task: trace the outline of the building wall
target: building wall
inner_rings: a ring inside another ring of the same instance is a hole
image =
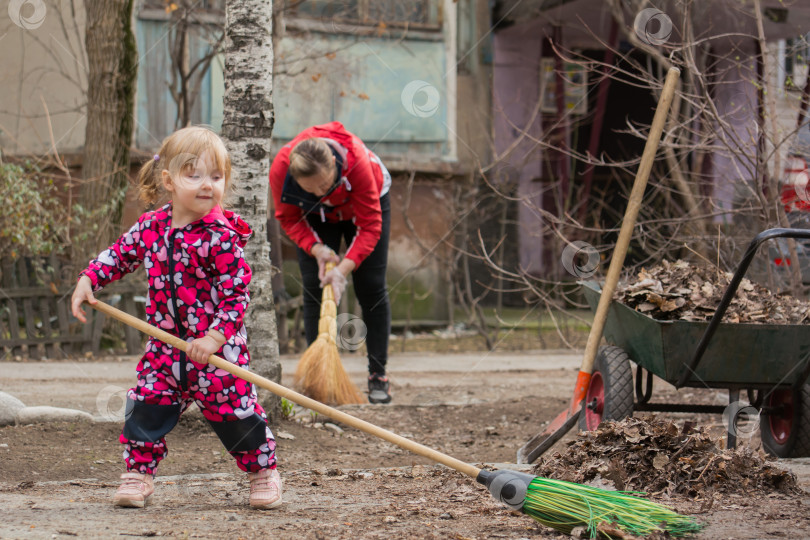
[[[452,193],[446,180],[433,178],[422,178],[409,186],[410,175],[405,174],[395,174],[391,194],[392,216],[387,278],[393,318],[400,321],[409,318],[416,320],[447,320],[449,316],[447,298],[450,285],[446,277],[448,258],[452,253],[448,245],[458,221],[453,204]]]
[[[540,39],[552,35],[554,24],[561,28],[562,37],[561,50],[599,50],[608,42],[612,17],[606,3],[593,0],[548,3],[537,0],[496,2],[495,17],[501,25],[495,37],[493,124],[496,151],[501,152],[517,140],[540,93],[538,86]],[[756,156],[756,90],[753,82],[757,78],[751,64],[733,70],[730,62],[713,68],[713,72],[705,77],[722,77],[722,96],[716,96],[721,114],[731,115],[730,125],[716,127],[718,139],[708,160],[712,166],[713,181],[712,194],[721,208],[731,208],[738,187],[752,178],[749,156]],[[552,268],[543,268],[542,252],[551,250],[538,233],[545,219],[532,209],[542,207],[541,190],[543,183],[532,180],[542,177],[542,148],[525,142],[516,146],[503,177],[518,177],[521,200],[519,214],[520,258],[522,266],[531,272],[547,274]],[[732,0],[716,1],[690,4],[693,35],[715,54],[722,54],[723,48],[738,60],[754,53],[754,38],[759,33],[749,5],[743,6]],[[761,7],[782,7],[788,12],[787,21],[771,20],[767,15],[762,23],[768,41],[794,36],[810,28],[810,9],[806,3],[794,3],[789,6],[765,0]],[[666,54],[677,49],[681,39],[683,4],[670,0],[663,0],[652,5],[673,22],[671,39],[657,49]],[[795,129],[797,91],[777,95],[779,123],[789,130]],[[631,46],[624,36],[633,34],[636,14],[630,4],[623,4],[625,19],[619,34],[619,49],[626,53]],[[744,156],[723,151],[722,137],[740,140]],[[642,109],[642,104],[628,102],[621,110],[629,119]],[[776,170],[775,156],[784,156],[786,146],[767,149]],[[534,136],[541,133],[539,121],[528,128]],[[728,217],[720,214],[716,219],[722,222]],[[577,182],[580,177],[575,174],[570,181]],[[609,102],[616,113],[617,103]],[[780,61],[773,67],[778,73]]]
[[[802,90],[806,85],[808,74],[808,67],[806,55],[802,55],[804,62],[794,65],[790,73],[785,73],[785,43],[783,39],[769,44],[769,55],[766,61],[766,73],[775,92],[776,120],[778,132],[775,138],[776,141],[786,141],[776,149],[774,157],[778,155],[782,168],[785,164],[785,159],[791,147],[795,134],[802,96]],[[772,167],[776,167],[775,161],[772,161]],[[805,117],[805,122],[810,120],[810,117]]]
[[[78,152],[83,146],[85,127],[84,106],[86,102],[87,63],[84,48],[84,9],[82,0],[37,0],[23,3],[18,13],[8,13],[7,1],[0,12],[0,117],[0,150],[5,154],[45,154],[51,147],[51,139],[62,153]]]
[[[452,203],[453,184],[469,181],[473,173],[490,162],[492,151],[490,91],[492,53],[488,1],[458,3],[451,0],[431,1],[440,23],[439,27],[371,32],[341,25],[322,25],[287,20],[276,50],[277,68],[274,91],[275,121],[272,152],[307,126],[339,119],[381,156],[396,178],[392,191],[392,236],[390,265],[394,296],[408,283],[408,295],[428,296],[423,316],[433,319],[447,317],[445,269],[440,266],[458,222]],[[45,0],[45,17],[27,30],[10,19],[0,21],[0,95],[5,96],[0,111],[0,148],[7,154],[45,154],[50,147],[49,124],[59,151],[80,162],[85,130],[86,63],[84,49],[84,7],[80,1]],[[150,156],[165,136],[174,131],[176,111],[169,89],[167,29],[171,23],[161,13],[140,11],[138,2],[132,19],[140,57],[136,103],[135,148],[132,171],[134,177],[140,156]],[[218,129],[222,121],[223,59],[218,57],[203,80],[191,120]],[[125,228],[142,210],[130,192],[124,214]],[[191,62],[206,52],[205,36],[191,36]],[[42,112],[42,99],[51,111],[50,124]],[[33,13],[23,13],[23,23]]]
[[[306,37],[285,37],[280,43],[278,54],[285,59],[284,68],[296,75],[284,74],[276,76],[274,90],[275,123],[273,133],[276,145],[292,138],[307,126],[338,120],[358,135],[379,155],[415,153],[423,159],[440,158],[448,154],[448,115],[447,82],[443,76],[447,65],[443,40],[401,42],[388,39],[370,39],[358,41],[352,36],[311,34]],[[303,58],[290,60],[296,53]]]
[[[732,210],[743,186],[752,186],[757,166],[756,161],[758,141],[758,101],[757,88],[753,83],[756,79],[756,64],[754,60],[741,64],[738,59],[733,59],[732,52],[717,50],[721,57],[716,64],[719,83],[716,88],[718,95],[713,98],[718,108],[718,113],[726,123],[715,126],[718,142],[712,155],[713,177],[713,190],[712,197],[717,209]],[[714,220],[719,223],[729,223],[732,219],[732,214],[718,214]],[[722,142],[728,140],[728,146]]]
[[[498,166],[501,173],[499,177],[518,182],[518,191],[526,203],[518,205],[519,260],[521,268],[531,273],[541,272],[542,268],[543,239],[538,222],[542,219],[535,209],[542,208],[542,183],[538,181],[542,176],[542,165],[543,153],[534,142],[523,136],[524,132],[536,138],[543,132],[539,114],[531,125],[527,125],[540,94],[540,67],[542,33],[538,32],[536,23],[531,21],[512,26],[495,34],[494,42],[493,91],[493,115],[494,147],[496,154],[503,157]]]
[[[455,98],[456,124],[455,133],[457,154],[462,170],[475,171],[490,164],[494,153],[492,130],[492,117],[494,38],[489,3],[485,1],[458,2],[457,44],[455,52],[456,87]],[[453,69],[452,64],[447,70]]]
[[[729,127],[725,128],[718,127],[719,136],[734,139],[744,151],[741,155],[732,155],[720,146],[713,155],[714,183],[714,197],[719,207],[729,209],[754,196],[752,189],[758,151],[758,87],[752,82],[756,80],[756,66],[753,60],[747,66],[732,69],[728,61],[718,64],[718,70],[729,82],[722,86],[722,95],[717,98]],[[789,74],[785,72],[785,40],[778,40],[768,45],[764,66],[764,75],[773,98],[766,93],[763,105],[766,116],[765,125],[767,135],[765,145],[768,173],[783,178],[787,155],[790,150],[795,136],[802,94],[807,78],[808,68],[806,63],[796,66]],[[730,215],[718,215],[716,221],[724,223],[730,221]],[[771,112],[771,103],[775,106],[773,120]]]

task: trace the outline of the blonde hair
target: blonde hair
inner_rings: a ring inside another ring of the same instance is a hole
[[[294,179],[309,177],[314,175],[320,172],[329,170],[332,162],[333,155],[328,145],[323,139],[315,138],[310,138],[302,141],[297,144],[290,153],[289,158],[289,173]]]
[[[176,131],[164,139],[157,154],[142,166],[138,175],[138,197],[149,206],[155,204],[164,194],[161,174],[163,170],[168,170],[173,177],[180,173],[192,168],[203,153],[210,151],[216,167],[225,176],[225,187],[226,195],[231,185],[231,160],[223,140],[209,128],[201,126],[190,126]]]

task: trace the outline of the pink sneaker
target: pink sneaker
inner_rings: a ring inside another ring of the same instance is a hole
[[[248,473],[250,485],[250,506],[259,509],[270,509],[279,506],[282,502],[282,482],[279,474],[276,469],[264,469],[256,473]]]
[[[119,487],[114,497],[114,505],[124,507],[132,507],[143,508],[148,497],[154,492],[154,480],[152,475],[137,473],[139,472],[128,472],[121,475],[122,483]]]

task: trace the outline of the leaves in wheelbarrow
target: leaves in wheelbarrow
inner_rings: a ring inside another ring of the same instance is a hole
[[[682,260],[671,262],[665,260],[659,265],[646,269],[642,269],[634,279],[619,284],[614,299],[658,320],[708,321],[714,313],[732,277],[731,273],[723,272],[711,267],[691,264]],[[735,296],[723,318],[723,322],[740,323],[799,324],[810,318],[810,303],[788,295],[776,295],[761,286],[743,278]]]
[[[794,474],[767,463],[765,455],[748,447],[722,450],[703,428],[694,429],[690,426],[680,427],[673,421],[633,417],[617,422],[604,422],[596,431],[581,432],[563,453],[558,452],[540,462],[533,471],[538,476],[589,484],[620,490],[641,491],[653,494],[701,496],[711,492],[732,493],[771,492],[778,491],[789,494],[800,493]]]

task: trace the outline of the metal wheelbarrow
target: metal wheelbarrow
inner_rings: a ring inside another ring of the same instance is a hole
[[[657,320],[615,301],[611,303],[603,334],[609,345],[601,347],[595,360],[593,374],[580,418],[580,429],[593,430],[604,420],[618,420],[640,411],[711,413],[723,414],[727,419],[727,447],[734,448],[737,441],[736,427],[742,409],[756,408],[763,446],[767,453],[780,457],[810,456],[810,385],[806,383],[810,370],[810,325],[729,323],[720,323],[760,244],[768,240],[785,237],[810,239],[810,230],[777,228],[764,231],[754,238],[734,274],[711,320],[707,322]],[[651,402],[654,375],[678,388],[691,387],[729,390],[729,406]],[[596,310],[601,290],[598,282],[583,282],[585,296],[592,310]],[[740,390],[746,390],[750,407],[739,404]],[[637,365],[634,377],[631,362]]]

